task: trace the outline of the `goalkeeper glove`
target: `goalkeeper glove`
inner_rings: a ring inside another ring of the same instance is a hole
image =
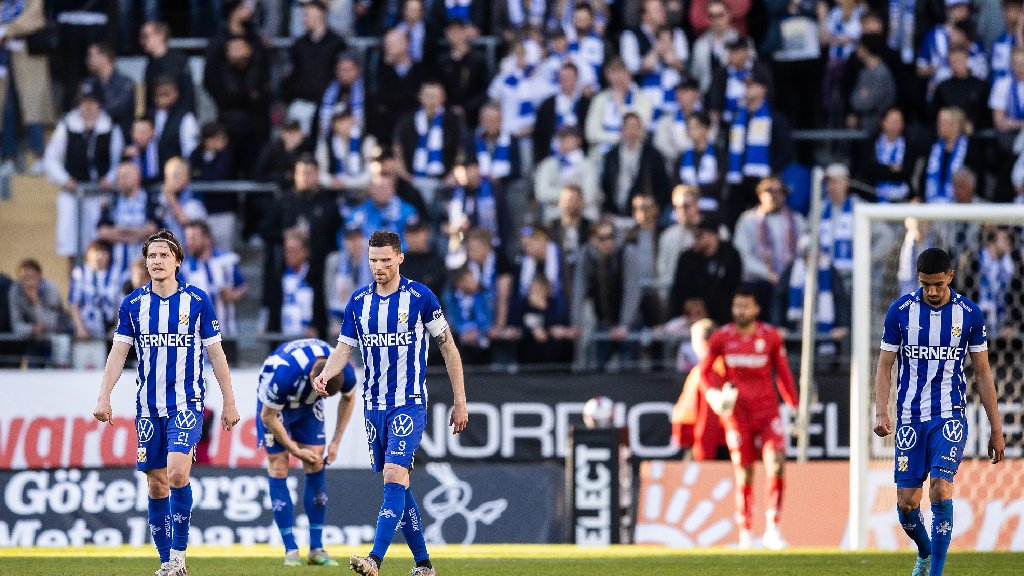
[[[727,382],[721,389],[717,388],[712,388],[708,389],[705,395],[707,401],[712,410],[720,417],[725,418],[731,415],[739,392],[731,382]]]

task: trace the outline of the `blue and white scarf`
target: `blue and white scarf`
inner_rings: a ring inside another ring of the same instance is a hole
[[[604,60],[604,41],[598,36],[594,32],[590,32],[587,36],[581,39],[577,39],[575,29],[570,26],[566,28],[567,35],[571,38],[569,46],[569,52],[577,58],[581,62],[592,67],[595,78],[601,78],[601,70]]]
[[[891,143],[884,134],[877,139],[875,149],[877,162],[882,166],[903,165],[905,157],[906,147],[905,139],[901,136]],[[909,186],[907,182],[895,181],[878,181],[876,185],[876,192],[879,202],[891,202],[905,200],[909,193]]]
[[[449,22],[459,20],[466,21],[470,21],[470,6],[473,0],[445,0],[447,18]]]
[[[527,12],[524,8],[524,4],[526,0],[506,0],[508,9],[509,20],[516,28],[526,23],[537,25],[543,24],[546,11],[545,0],[529,0],[530,5]]]
[[[992,44],[991,67],[991,80],[993,84],[1001,78],[1006,77],[1010,75],[1011,52],[1017,43],[1016,34],[1006,31]]]
[[[1014,274],[1014,265],[1012,257],[1007,254],[998,259],[992,256],[987,247],[983,247],[979,252],[979,289],[978,304],[985,316],[985,324],[994,330],[998,329],[1004,322],[1006,318],[1006,299],[1008,287]]]
[[[681,81],[681,76],[676,69],[659,65],[659,71],[644,75],[641,80],[643,92],[652,101],[653,113],[651,123],[651,129],[663,114],[671,114],[677,107],[674,95],[675,86]]]
[[[832,8],[826,20],[826,27],[833,36],[842,36],[858,42],[861,35],[861,28],[860,19],[864,8],[858,5],[851,13],[849,18],[844,21],[842,8],[838,6]],[[846,61],[854,50],[857,44],[840,44],[836,43],[829,48],[829,58]]]
[[[891,49],[899,52],[904,64],[914,64],[915,52],[914,40],[915,36],[915,18],[916,0],[889,0],[889,35],[888,44]]]
[[[844,271],[853,269],[852,243],[853,239],[853,198],[848,195],[839,214],[833,214],[833,205],[832,201],[827,201],[823,213],[820,228],[820,244],[823,254],[827,256],[836,270]]]
[[[478,128],[476,140],[476,156],[481,176],[485,178],[505,178],[511,174],[510,150],[511,138],[507,133],[501,133],[495,142],[493,155],[489,149],[487,142],[483,139],[482,129]]]
[[[926,168],[925,199],[926,203],[946,203],[953,202],[954,196],[952,181],[952,175],[963,166],[968,146],[968,136],[959,136],[951,153],[946,153],[944,141],[940,140],[933,145]]]
[[[688,134],[688,126],[682,109],[677,104],[672,126],[672,132],[673,142],[678,149],[686,149],[692,147],[692,141]]]
[[[741,107],[741,103],[745,95],[746,89],[745,81],[749,76],[752,69],[752,63],[748,61],[747,65],[741,70],[733,69],[731,66],[727,68],[727,76],[725,96],[726,97],[725,108],[722,115],[727,124],[733,122],[736,114]]]
[[[347,141],[337,134],[332,135],[330,143],[331,149],[332,175],[339,176],[356,176],[362,172],[361,139],[361,131],[358,124],[354,124],[348,136]]]
[[[692,146],[683,153],[680,163],[679,174],[681,182],[691,186],[697,186],[713,184],[718,176],[718,169],[715,148],[709,141],[698,160]]]
[[[1006,79],[1009,84],[1008,95],[1009,101],[1006,106],[1005,113],[1009,119],[1018,120],[1024,119],[1024,96],[1021,95],[1024,90],[1024,81],[1017,80],[1012,74]]]
[[[579,125],[579,120],[576,111],[576,106],[578,102],[578,96],[570,97],[561,92],[557,92],[554,100],[556,120],[554,133],[551,142],[550,148],[552,152],[558,152],[558,132],[564,127],[573,127]]]
[[[473,274],[475,279],[479,282],[484,291],[490,293],[496,288],[497,270],[497,255],[495,251],[491,250],[482,266],[475,262],[469,261],[467,266]]]
[[[340,90],[340,83],[336,80],[331,82],[325,92],[321,102],[320,111],[320,127],[322,137],[328,137],[330,133],[330,126],[331,120],[335,113],[343,111],[350,107],[352,116],[362,123],[365,117],[365,88],[361,78],[355,81],[350,89],[348,102],[339,102]]]
[[[559,247],[556,243],[549,241],[546,248],[543,273],[552,285],[552,292],[558,299],[562,293],[561,278],[561,256]],[[530,257],[524,257],[521,264],[518,292],[521,297],[525,298],[534,277],[537,272],[537,261]]]
[[[139,155],[133,159],[133,163],[138,167],[142,176],[143,180],[149,180],[158,177],[159,173],[159,161],[157,141],[154,137],[143,149],[139,151]]]
[[[771,174],[769,150],[771,138],[772,117],[766,101],[748,120],[748,111],[746,107],[740,108],[730,130],[729,147],[729,166],[726,180],[732,184],[738,184],[747,176],[763,178]]]
[[[419,137],[413,160],[413,169],[415,177],[441,177],[445,171],[442,153],[443,143],[443,122],[444,114],[443,110],[439,111],[429,124],[426,113],[422,108],[415,113],[414,119],[415,127]]]
[[[609,90],[602,120],[602,126],[604,130],[608,132],[621,133],[622,121],[625,114],[635,111],[634,104],[634,92],[635,86],[631,85],[630,89],[626,94],[623,107],[621,110],[615,99],[611,90]],[[608,152],[613,146],[609,144],[604,144],[599,147],[602,153]]]
[[[558,153],[557,157],[559,162],[559,172],[561,180],[564,182],[577,175],[581,165],[585,158],[583,151],[579,148],[567,154]]]
[[[26,0],[14,0],[13,2],[9,1],[5,1],[0,9],[0,25],[1,23],[4,27],[23,13],[24,5]],[[6,72],[9,65],[10,57],[10,51],[5,48],[0,48],[0,69]]]
[[[817,330],[819,334],[827,334],[833,329],[835,320],[835,303],[831,285],[832,275],[826,259],[822,258],[818,268],[818,300],[816,310]],[[790,279],[789,288],[788,308],[786,318],[789,323],[800,322],[803,317],[803,313],[807,267],[805,258],[797,258],[793,263]]]
[[[306,263],[298,271],[288,268],[282,278],[283,301],[281,311],[281,333],[287,335],[301,335],[311,325],[313,314],[313,305],[314,293],[313,289],[306,279],[310,264]]]
[[[406,35],[409,40],[409,56],[416,62],[422,62],[424,54],[425,38],[425,24],[421,21],[414,24],[411,28],[407,23],[403,21],[396,26],[397,29]]]
[[[528,85],[525,81],[531,76],[536,67],[530,64],[524,71],[516,67],[509,71],[506,76],[504,82],[510,92],[518,101],[518,106],[516,110],[517,119],[515,126],[520,128],[531,126],[535,123],[536,115],[536,110],[535,105],[529,94]]]
[[[449,206],[449,222],[458,222],[467,219],[472,226],[483,228],[491,232],[493,238],[498,238],[498,229],[496,199],[493,194],[492,185],[488,179],[483,178],[479,187],[474,194],[468,194],[464,186],[455,187]]]

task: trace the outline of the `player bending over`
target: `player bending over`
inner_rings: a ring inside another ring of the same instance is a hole
[[[325,456],[324,401],[313,388],[310,382],[323,370],[331,350],[329,343],[317,339],[300,339],[280,345],[264,362],[259,380],[257,406],[257,439],[268,455],[269,490],[276,523],[281,533],[286,552],[284,565],[297,566],[302,564],[293,534],[294,510],[287,482],[290,453],[302,461],[306,479],[303,495],[303,505],[309,521],[309,564],[338,566],[322,547],[322,534],[326,511],[327,496],[324,467],[335,459],[342,436],[352,412],[356,380],[353,367],[349,364],[336,376],[327,382],[327,395],[341,394],[333,438]]]
[[[228,365],[221,344],[221,335],[211,299],[205,292],[175,278],[184,255],[180,242],[171,231],[161,230],[146,240],[142,252],[152,283],[134,291],[123,300],[94,415],[101,422],[112,421],[110,394],[121,374],[130,347],[134,344],[138,358],[136,430],[138,434],[137,470],[145,472],[148,484],[150,529],[162,563],[156,576],[187,576],[185,562],[192,498],[189,476],[196,444],[201,436],[205,395],[204,348],[209,354],[209,359],[223,396],[222,429],[228,432],[239,420],[232,390]]]
[[[922,251],[917,261],[917,274],[922,288],[895,300],[887,311],[875,384],[876,404],[874,433],[882,438],[893,432],[888,412],[893,361],[898,359],[895,479],[900,523],[907,534],[918,546],[918,557],[912,575],[920,576],[941,576],[952,535],[953,509],[952,503],[953,481],[962,457],[968,434],[964,411],[966,403],[966,384],[963,369],[966,352],[970,353],[977,388],[991,427],[987,453],[994,465],[1003,459],[1005,446],[997,404],[996,392],[988,360],[986,327],[983,314],[977,305],[951,290],[949,286],[954,274],[948,254],[937,247]],[[933,514],[930,540],[920,509],[924,478],[929,476],[929,495]]]
[[[331,354],[323,371],[313,383],[320,396],[326,395],[327,382],[338,374],[347,363],[354,348],[360,345],[365,373],[363,392],[366,430],[373,470],[384,474],[384,501],[378,517],[373,549],[368,557],[351,556],[350,567],[357,573],[366,576],[377,576],[379,568],[396,530],[400,528],[413,554],[417,566],[410,572],[414,576],[431,576],[435,574],[426,549],[417,505],[409,486],[409,474],[427,419],[427,390],[425,380],[429,332],[438,342],[453,388],[454,404],[449,423],[457,434],[464,429],[468,420],[461,359],[436,296],[425,285],[406,279],[398,273],[404,259],[399,236],[393,232],[376,231],[369,238],[369,261],[375,282],[354,292],[346,308],[338,346]]]
[[[741,286],[735,293],[732,305],[733,322],[716,331],[708,343],[708,355],[702,365],[703,384],[707,386],[706,397],[709,405],[719,416],[726,431],[726,440],[734,467],[737,486],[736,498],[737,522],[740,527],[739,549],[752,548],[753,482],[753,465],[756,460],[756,439],[760,438],[767,479],[766,516],[767,523],[763,543],[766,548],[777,550],[786,546],[778,526],[784,489],[783,466],[786,456],[785,426],[780,416],[773,369],[776,374],[782,398],[791,407],[796,407],[797,395],[792,374],[789,368],[782,339],[774,327],[755,321],[761,311],[752,290]],[[713,368],[719,356],[724,359],[725,377]]]

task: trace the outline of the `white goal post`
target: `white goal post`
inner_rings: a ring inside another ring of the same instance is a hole
[[[871,225],[873,221],[901,221],[909,217],[925,220],[952,221],[971,221],[1018,225],[1024,225],[1024,205],[1002,204],[874,204],[860,203],[854,207],[854,256],[850,401],[850,503],[848,537],[849,549],[856,550],[866,548],[868,543],[867,521],[873,497],[866,493],[871,446],[870,436],[873,425],[871,402],[874,368],[871,364],[878,342],[873,342],[871,337],[873,324],[882,322],[883,318],[872,318],[872,235]]]

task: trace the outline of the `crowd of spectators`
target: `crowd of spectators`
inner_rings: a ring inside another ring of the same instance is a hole
[[[184,237],[189,257],[181,274],[213,295],[227,336],[235,332],[234,303],[248,294],[234,249],[243,244],[263,248],[261,332],[284,336],[336,334],[343,305],[355,287],[370,282],[365,240],[375,229],[398,232],[406,251],[403,273],[437,292],[470,362],[567,362],[583,353],[581,343],[598,335],[591,356],[599,365],[673,353],[649,346],[652,334],[682,334],[701,317],[727,323],[732,295],[742,281],[756,291],[764,319],[792,331],[800,319],[807,266],[819,269],[819,332],[837,344],[848,335],[852,264],[852,206],[858,202],[1023,202],[1024,171],[1024,8],[1019,0],[903,0],[881,1],[601,0],[427,0],[328,2],[321,0],[224,0],[218,15],[194,1],[186,14],[161,14],[156,2],[142,2],[141,14],[111,0],[64,0],[51,7],[61,43],[49,56],[62,82],[65,111],[43,152],[41,128],[52,117],[49,75],[33,72],[48,61],[19,37],[41,31],[42,15],[42,0],[18,0],[4,15],[0,108],[7,96],[0,153],[6,159],[20,119],[39,170],[62,189],[57,207],[58,253],[72,258],[73,280],[65,329],[84,339],[110,330],[109,308],[131,276],[140,241],[163,226]],[[893,291],[913,288],[912,260],[924,247],[943,245],[969,270],[962,281],[1002,334],[1020,333],[1020,313],[1009,292],[1022,281],[1018,230],[976,225],[937,225],[907,220],[905,238],[881,236],[875,243]],[[793,129],[858,129],[868,137],[829,149],[844,162],[828,166],[818,263],[807,262],[807,166],[822,161],[821,148],[794,141]],[[270,202],[251,202],[241,211],[233,195],[194,193],[191,182],[254,180],[278,184],[283,193]],[[201,82],[195,84],[186,55],[168,46],[174,32],[208,37]],[[32,287],[20,273],[10,290],[11,323],[19,332],[42,325],[16,299]],[[135,84],[115,67],[117,54],[145,54],[144,96],[136,106]],[[483,35],[501,41],[493,72],[473,41]],[[348,46],[355,35],[380,38],[379,48],[363,53]],[[216,105],[215,117],[199,122],[197,103],[202,92]],[[76,204],[74,193],[84,183],[111,191]],[[274,52],[267,39],[283,35],[294,38],[286,53]]]

